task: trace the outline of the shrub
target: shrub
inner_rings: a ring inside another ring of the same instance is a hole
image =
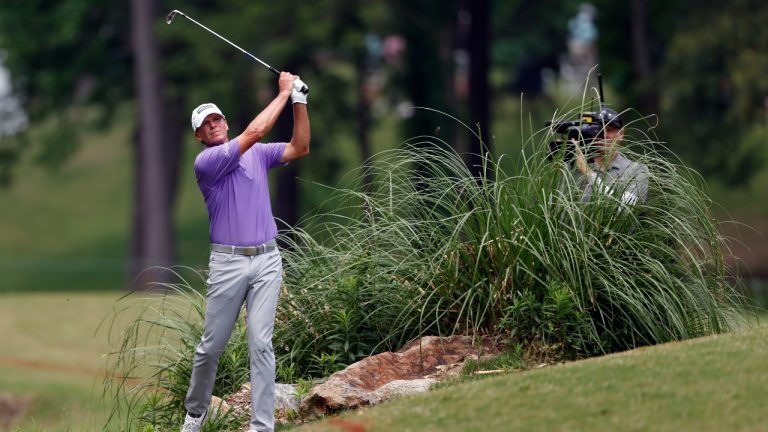
[[[486,154],[483,161],[491,175],[474,178],[460,156],[439,141],[422,137],[379,155],[354,179],[374,178],[373,184],[362,188],[358,183],[334,189],[335,197],[324,207],[332,209],[313,215],[283,237],[292,246],[286,254],[286,292],[280,305],[277,335],[279,358],[306,373],[313,353],[338,353],[343,364],[384,349],[396,349],[412,338],[428,334],[446,335],[457,333],[506,335],[516,341],[538,340],[559,346],[565,356],[584,356],[727,331],[740,321],[740,301],[723,257],[725,239],[718,234],[700,178],[650,141],[629,143],[622,151],[632,159],[644,163],[650,171],[650,192],[647,201],[630,208],[613,195],[596,194],[587,202],[582,201],[583,187],[567,161],[547,161],[546,152],[551,137],[543,130],[527,141],[519,162]]]

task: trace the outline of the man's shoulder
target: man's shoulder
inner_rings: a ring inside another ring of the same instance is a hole
[[[640,171],[647,171],[646,165],[638,161],[631,159],[622,153],[618,152],[616,157],[613,162],[614,166],[618,167],[622,171],[628,170],[633,172]]]
[[[237,145],[236,138],[225,143],[216,146],[204,147],[197,155],[195,159],[195,166],[206,161],[213,157],[218,156],[228,157],[235,153],[237,149],[235,148]]]

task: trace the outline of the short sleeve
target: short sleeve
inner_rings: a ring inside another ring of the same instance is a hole
[[[196,177],[199,184],[211,187],[217,183],[227,174],[239,165],[240,155],[239,145],[236,139],[221,145],[207,148],[200,153],[195,160],[194,168]]]
[[[268,169],[272,168],[279,165],[285,165],[280,162],[286,146],[286,143],[274,143],[256,144],[251,149],[259,162]]]

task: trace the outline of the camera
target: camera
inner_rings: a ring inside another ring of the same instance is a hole
[[[558,139],[549,143],[549,151],[546,159],[551,160],[562,151],[564,162],[572,162],[574,155],[574,141],[583,146],[588,147],[596,140],[604,139],[604,131],[606,126],[611,125],[619,128],[623,127],[623,123],[618,113],[614,110],[610,108],[604,108],[597,112],[585,112],[580,115],[579,119],[559,122],[556,123],[548,122],[544,125],[551,129],[553,133],[561,135]]]

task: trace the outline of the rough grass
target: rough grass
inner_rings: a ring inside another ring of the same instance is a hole
[[[0,332],[3,336],[0,352],[0,391],[16,398],[31,397],[30,409],[16,426],[21,431],[61,431],[69,429],[75,431],[100,430],[109,414],[111,400],[101,401],[101,385],[106,366],[106,355],[109,351],[106,332],[97,330],[102,320],[109,314],[118,295],[114,293],[34,293],[30,294],[0,294]]]
[[[406,397],[381,406],[350,413],[295,429],[304,432],[352,430],[379,431],[462,431],[506,430],[525,431],[552,430],[583,431],[674,431],[685,430],[708,431],[752,431],[768,429],[768,419],[764,414],[764,404],[768,397],[768,374],[764,363],[768,352],[768,326],[738,332],[639,349],[618,354],[497,377],[483,379],[413,397]]]

